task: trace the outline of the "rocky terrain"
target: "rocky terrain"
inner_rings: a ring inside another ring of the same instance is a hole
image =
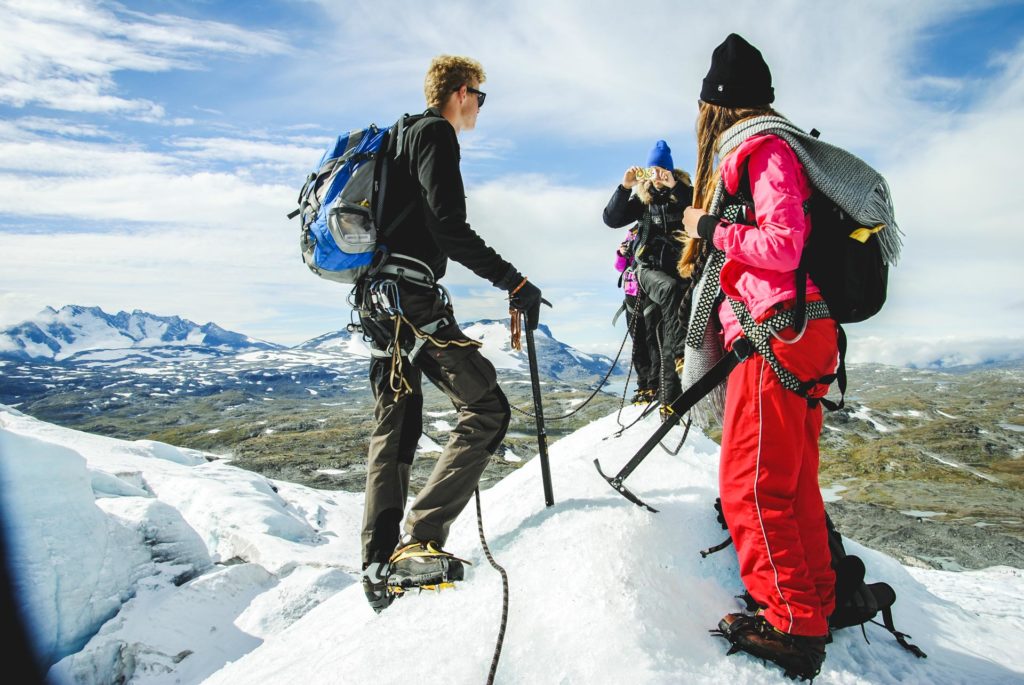
[[[979,568],[1001,563],[1022,567],[1024,558],[1024,363],[941,371],[906,369],[873,365],[852,366],[846,409],[827,415],[822,438],[821,483],[826,493],[842,499],[829,505],[838,527],[846,534],[909,562],[944,568]]]

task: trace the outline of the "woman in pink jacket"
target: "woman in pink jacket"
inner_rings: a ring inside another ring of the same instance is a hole
[[[825,311],[809,318],[800,331],[784,325],[795,303],[797,266],[812,228],[805,205],[813,189],[793,149],[776,135],[752,135],[715,162],[724,133],[738,122],[774,112],[769,105],[774,99],[770,71],[759,51],[734,33],[716,49],[701,92],[697,130],[698,145],[694,205],[684,211],[683,226],[689,239],[679,266],[687,276],[712,245],[724,254],[719,279],[725,298],[717,308],[725,350],[743,333],[738,316],[748,323],[783,322],[768,341],[774,361],[757,352],[730,375],[726,392],[720,467],[720,491],[723,512],[736,547],[743,584],[761,608],[752,615],[730,612],[719,622],[719,631],[737,648],[781,665],[788,674],[813,679],[824,661],[829,616],[834,609],[834,582],[818,477],[818,441],[822,423],[821,407],[815,398],[825,395],[837,362],[837,326],[824,309],[817,286],[807,279],[807,311]],[[775,363],[809,384],[804,396],[785,388],[775,370]]]

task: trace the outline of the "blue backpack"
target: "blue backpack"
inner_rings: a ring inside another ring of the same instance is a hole
[[[422,117],[405,115],[394,126],[383,130],[372,124],[366,128],[342,134],[328,147],[315,169],[306,179],[299,193],[297,209],[287,215],[290,219],[301,215],[300,246],[303,261],[314,274],[326,279],[346,284],[354,284],[371,269],[381,241],[415,208],[415,204],[408,205],[384,228],[377,223],[382,215],[390,159],[387,153],[391,136],[397,136],[396,156],[401,153],[404,131],[408,124]]]

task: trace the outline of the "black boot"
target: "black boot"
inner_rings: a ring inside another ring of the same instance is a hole
[[[812,637],[790,635],[777,630],[760,613],[752,615],[733,613],[727,615],[719,622],[718,630],[710,632],[726,638],[732,645],[728,653],[743,651],[759,658],[769,660],[783,668],[786,676],[794,679],[811,680],[818,675],[825,658],[826,636]]]
[[[362,586],[367,599],[371,607],[378,615],[394,601],[396,595],[388,590],[387,581],[389,566],[388,562],[374,562],[369,564],[364,568],[362,578]]]
[[[638,388],[632,398],[631,403],[635,405],[648,404],[655,399],[655,390],[648,388]]]

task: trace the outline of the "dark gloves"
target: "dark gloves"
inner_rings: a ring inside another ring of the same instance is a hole
[[[511,307],[525,314],[526,318],[527,329],[532,331],[537,329],[539,322],[539,313],[541,304],[543,300],[540,289],[532,283],[524,279],[516,291],[510,291],[510,303]]]
[[[494,283],[495,287],[508,291],[511,307],[516,310],[525,313],[526,317],[528,330],[536,330],[539,323],[539,311],[541,303],[552,305],[542,298],[540,289],[524,277],[514,267],[510,265],[503,277]]]
[[[716,229],[721,221],[720,217],[710,214],[705,214],[698,220],[697,231],[699,237],[713,244],[714,236]]]

